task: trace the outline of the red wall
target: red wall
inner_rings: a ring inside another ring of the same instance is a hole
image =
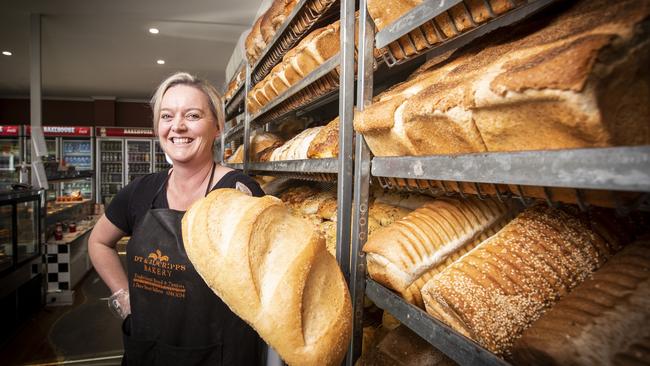
[[[42,111],[42,119],[43,125],[99,126],[138,127],[151,127],[151,111],[147,103],[116,101],[112,100],[74,101],[64,100],[43,100]],[[0,98],[0,125],[11,124],[30,124],[30,106],[29,99],[14,99]]]

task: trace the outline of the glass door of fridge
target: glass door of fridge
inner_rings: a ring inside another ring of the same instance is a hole
[[[20,147],[20,140],[17,138],[4,138],[0,139],[0,182],[9,185],[12,183],[17,183],[19,180],[19,174],[16,169],[20,164],[21,160],[20,156],[21,152]]]
[[[12,224],[13,204],[9,202],[4,204],[0,205],[0,273],[12,267],[13,265],[13,228]]]
[[[62,139],[62,156],[67,165],[71,165],[75,166],[76,170],[82,171],[85,170],[92,170],[92,152],[91,141],[88,139]]]
[[[47,151],[47,156],[43,159],[46,161],[53,161],[57,160],[57,139],[54,137],[49,137],[45,139]],[[25,150],[26,163],[31,165],[31,140],[28,136],[26,139]]]
[[[92,156],[92,148],[90,139],[62,139],[62,156],[68,165],[73,165],[77,171],[83,171],[92,170],[93,163]],[[70,182],[64,182],[62,185],[62,189],[61,194],[68,195],[79,190],[84,199],[92,199],[93,182],[91,178],[87,179]]]
[[[165,155],[162,149],[159,141],[155,140],[154,143],[154,172],[158,172],[166,170],[172,167],[167,161]]]
[[[99,140],[99,146],[98,167],[99,173],[98,177],[99,181],[98,185],[100,194],[100,203],[108,204],[119,190],[123,187],[124,183],[123,179],[124,175],[124,153],[123,140],[116,139],[112,140]]]
[[[127,183],[140,176],[152,173],[152,140],[127,140]]]
[[[17,262],[18,264],[39,254],[39,246],[38,242],[39,238],[38,221],[38,216],[39,204],[38,200],[32,200],[30,201],[20,202],[16,203],[17,221],[17,227],[19,228],[17,238]]]

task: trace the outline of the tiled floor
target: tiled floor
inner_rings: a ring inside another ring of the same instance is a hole
[[[45,307],[22,325],[12,338],[0,346],[0,360],[3,365],[54,365],[74,361],[70,364],[99,365],[117,365],[121,363],[122,348],[121,321],[113,315],[108,308],[105,298],[110,295],[110,291],[99,278],[93,269],[77,286],[74,305],[69,306]]]

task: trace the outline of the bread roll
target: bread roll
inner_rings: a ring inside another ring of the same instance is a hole
[[[409,302],[424,309],[420,291],[423,285],[437,273],[482,241],[493,234],[507,222],[509,215],[507,207],[493,200],[480,201],[479,199],[459,200],[441,198],[426,204],[390,226],[377,230],[369,238],[363,249],[367,254],[367,270],[371,278],[396,291]]]
[[[259,198],[249,196],[235,189],[217,189],[191,206],[183,218],[182,229],[186,252],[193,265],[208,285],[234,312],[253,327],[267,343],[271,345],[289,365],[340,365],[347,350],[351,328],[351,303],[345,280],[334,257],[326,252],[324,241],[308,221],[292,216],[280,200],[271,196]]]
[[[634,145],[650,144],[650,74],[644,65],[650,64],[650,45],[648,28],[640,25],[650,14],[648,1],[630,0],[613,3],[603,0],[577,1],[559,16],[556,9],[521,27],[496,31],[449,57],[446,61],[375,98],[375,102],[355,119],[355,129],[363,134],[373,154],[380,156],[423,155],[480,152]]]
[[[607,242],[587,226],[586,222],[564,211],[540,205],[527,209],[495,235],[484,241],[463,257],[443,270],[422,288],[422,294],[428,313],[446,323],[460,333],[471,338],[498,355],[507,355],[513,343],[529,325],[560,297],[564,295],[598,268],[618,249],[617,244]]]
[[[513,358],[517,364],[528,365],[589,365],[640,364],[649,362],[647,351],[647,340],[650,336],[650,240],[644,240],[630,245],[617,254],[590,278],[578,286],[568,295],[562,299],[531,326],[515,344],[513,351]],[[634,348],[645,340],[646,344],[646,354]],[[616,357],[621,357],[623,363],[618,363]]]
[[[339,118],[337,117],[322,128],[312,141],[308,150],[308,158],[312,159],[329,158],[334,158],[338,156],[339,144],[338,146],[339,128]]]

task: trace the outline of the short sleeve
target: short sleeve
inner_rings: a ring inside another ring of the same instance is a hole
[[[106,218],[117,227],[128,235],[132,234],[134,219],[131,214],[130,203],[137,185],[138,180],[136,179],[118,192],[111,201],[105,211]]]

